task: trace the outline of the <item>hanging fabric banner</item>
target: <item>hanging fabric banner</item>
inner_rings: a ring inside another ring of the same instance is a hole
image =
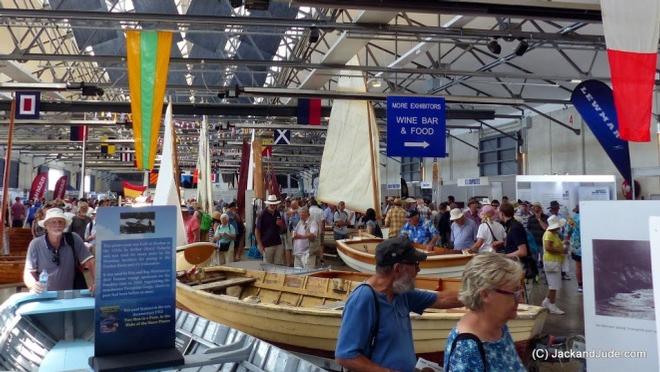
[[[63,176],[58,179],[58,180],[55,185],[54,191],[53,194],[53,199],[62,199],[64,198],[68,183],[68,178],[67,176]]]
[[[571,96],[571,101],[591,130],[596,138],[621,174],[625,180],[630,180],[631,176],[631,171],[629,147],[628,143],[620,138],[619,125],[617,121],[617,112],[615,108],[612,91],[606,84],[596,80],[588,80],[579,84],[574,90]]]
[[[148,170],[153,169],[161,123],[162,110],[167,81],[170,52],[172,41],[172,33],[166,32],[144,31],[127,31],[126,41],[128,74],[135,145],[136,163],[138,169]]]
[[[638,0],[632,1],[610,0],[600,0],[604,33],[610,68],[616,113],[618,120],[621,139],[627,141],[650,142],[650,127],[653,102],[653,91],[655,83],[657,54],[660,29],[660,2],[656,0]]]
[[[29,200],[34,200],[43,198],[47,188],[48,184],[48,174],[49,173],[46,172],[37,174],[33,180],[30,191],[29,196]]]
[[[245,195],[247,187],[248,181],[248,171],[251,148],[249,144],[245,141],[243,141],[241,155],[241,160],[239,170],[239,177],[237,194],[238,208],[239,213],[242,219],[245,217]]]

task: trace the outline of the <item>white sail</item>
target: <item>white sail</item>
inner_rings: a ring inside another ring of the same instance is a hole
[[[380,183],[378,158],[379,150],[378,130],[372,105],[369,101],[353,100],[342,100],[334,99],[322,159],[317,196],[319,200],[327,203],[336,204],[340,201],[345,201],[347,209],[363,212],[372,207],[380,216]],[[356,92],[366,92],[366,83],[361,73],[353,71],[342,71],[337,87],[337,91]],[[349,65],[358,65],[357,56],[349,61]]]
[[[207,116],[203,116],[203,120],[200,129],[199,147],[197,165],[198,174],[197,193],[197,201],[205,212],[209,214],[213,212],[213,201],[211,183],[211,158],[207,126],[208,128]]]
[[[187,244],[187,240],[181,211],[179,195],[177,189],[175,178],[176,173],[174,169],[174,149],[175,143],[172,116],[172,106],[169,102],[164,119],[164,136],[162,153],[158,179],[152,205],[171,205],[176,206],[177,214],[177,227],[176,225],[177,246],[182,246]]]

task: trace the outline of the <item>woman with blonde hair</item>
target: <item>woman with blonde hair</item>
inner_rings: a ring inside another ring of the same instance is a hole
[[[480,209],[481,224],[479,225],[476,237],[477,239],[473,246],[468,250],[475,253],[494,252],[504,246],[506,235],[505,229],[499,222],[495,220],[495,215],[499,212],[493,207],[489,205],[485,205]]]
[[[519,263],[502,255],[488,252],[475,256],[465,267],[462,278],[462,289],[459,293],[459,300],[468,308],[468,312],[463,316],[449,334],[444,353],[444,370],[448,372],[469,371],[526,371],[516,351],[513,340],[506,323],[517,317],[517,307],[523,296],[521,285],[522,269]]]

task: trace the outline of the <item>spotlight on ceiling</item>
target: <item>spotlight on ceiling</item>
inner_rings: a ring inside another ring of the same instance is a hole
[[[529,45],[525,39],[520,39],[520,41],[517,47],[514,52],[517,56],[521,56],[525,54],[529,47]]]
[[[488,50],[493,53],[497,55],[498,55],[501,53],[502,49],[501,45],[498,43],[497,39],[492,39],[487,45]]]
[[[376,77],[368,80],[368,85],[373,88],[378,88],[382,87],[383,80],[379,77]]]
[[[243,0],[229,0],[230,6],[233,8],[237,8],[242,6],[243,4]]]
[[[315,27],[311,27],[310,29],[309,40],[310,43],[316,43],[319,41],[320,35],[320,31],[319,29]]]

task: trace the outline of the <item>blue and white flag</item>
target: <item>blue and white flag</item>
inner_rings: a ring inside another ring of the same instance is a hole
[[[579,84],[574,90],[571,97],[572,102],[603,148],[625,180],[630,180],[631,176],[630,156],[628,143],[620,138],[616,111],[612,91],[608,85],[596,80],[588,80]]]

